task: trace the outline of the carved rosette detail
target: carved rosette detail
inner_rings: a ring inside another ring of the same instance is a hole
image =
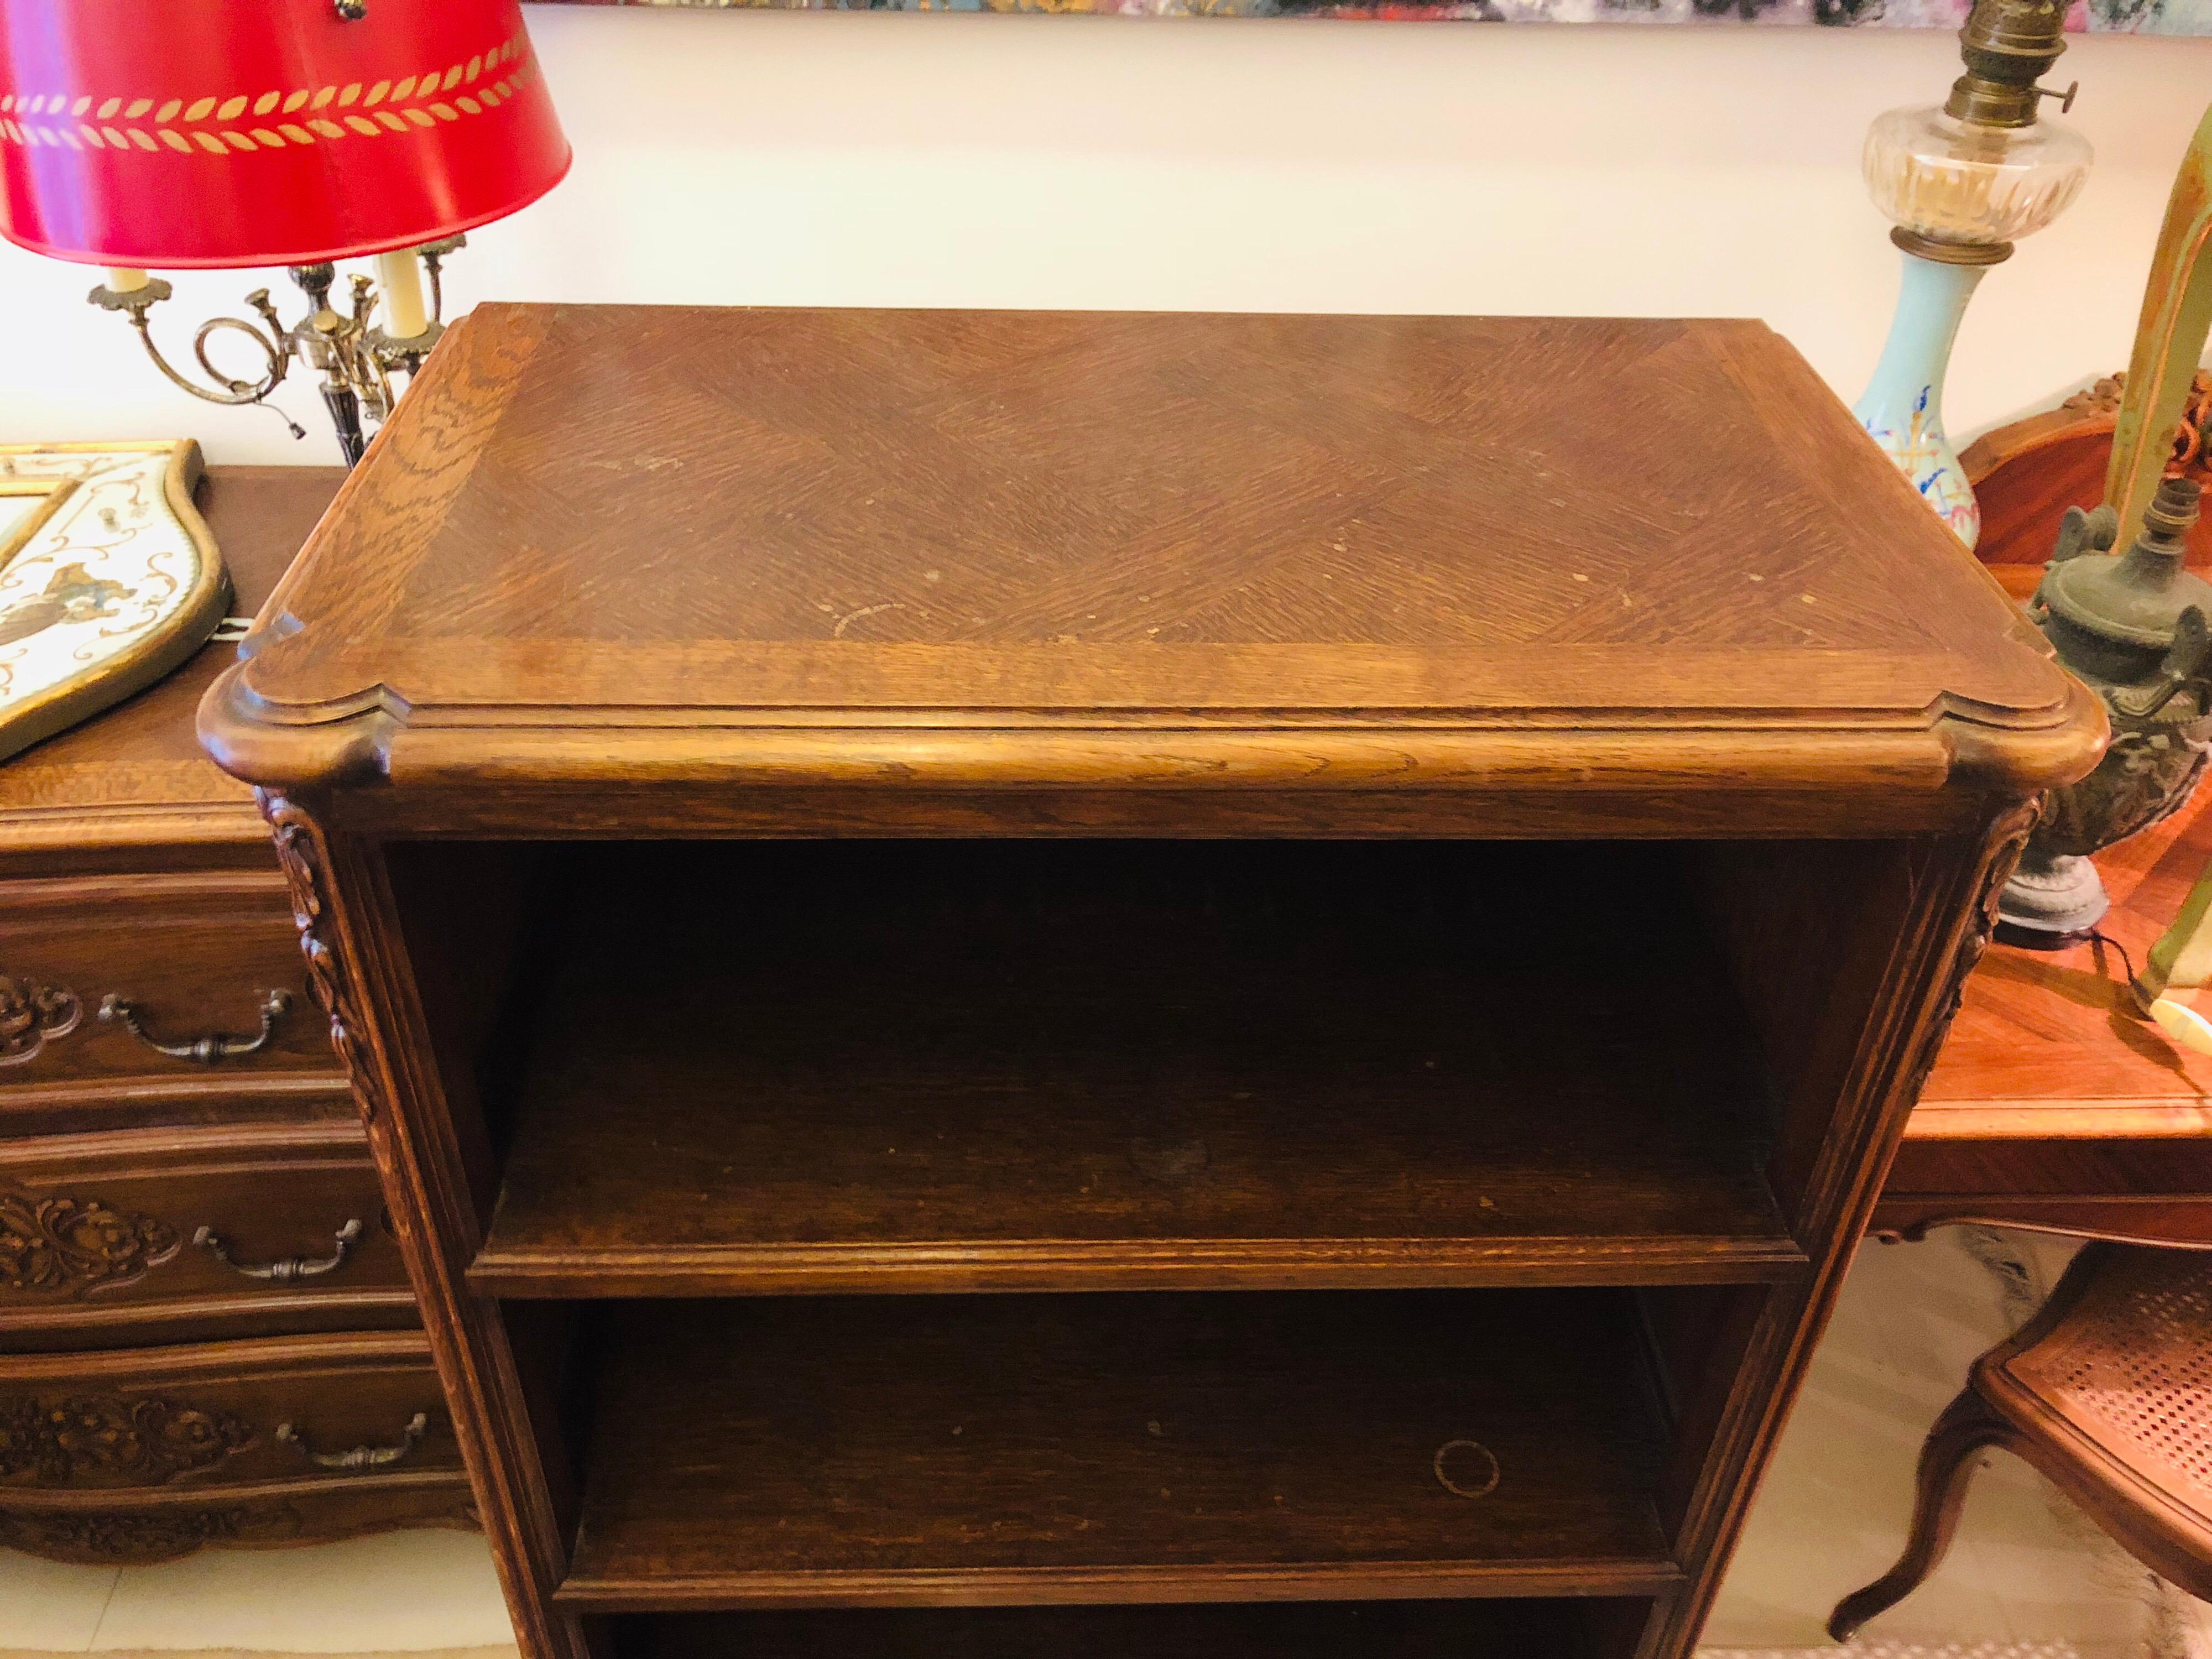
[[[1905,1101],[1917,1103],[1940,1055],[1953,1024],[1962,1006],[1967,980],[1986,951],[1997,921],[1999,900],[2040,819],[2046,798],[2037,798],[2013,808],[1993,825],[1973,907],[1958,944],[1945,985],[1906,1079]]]
[[[175,1229],[156,1217],[122,1211],[95,1200],[34,1196],[17,1190],[0,1189],[0,1288],[15,1291],[82,1293],[128,1282],[176,1256],[183,1241]]]
[[[28,979],[0,975],[0,1066],[20,1064],[35,1058],[49,1040],[67,1035],[81,1024],[82,1002],[71,990]]]
[[[289,798],[267,790],[256,790],[258,804],[271,830],[276,856],[289,888],[312,994],[328,1018],[330,1042],[350,1082],[363,1118],[372,1120],[377,1115],[377,1097],[356,1035],[360,1023],[351,1007],[332,945],[332,922],[327,902],[327,853],[319,830],[310,817]]]
[[[292,1538],[300,1532],[300,1517],[289,1505],[278,1504],[201,1510],[135,1510],[27,1514],[0,1510],[0,1545],[61,1561],[96,1565],[147,1564],[179,1559],[209,1545],[231,1542],[273,1543]]]
[[[2059,407],[2062,412],[2089,417],[2116,415],[2123,396],[2124,371],[2100,378],[2092,386],[2079,390],[2064,399]]]
[[[253,1443],[256,1431],[244,1419],[158,1397],[112,1395],[85,1395],[60,1397],[0,1396],[0,1479],[30,1474],[32,1486],[47,1487],[119,1484],[153,1486],[214,1466]]]
[[[2176,434],[2173,457],[2167,468],[2168,475],[2203,474],[2208,466],[2208,436],[2212,436],[2212,374],[2200,369],[2194,376]],[[2060,405],[2062,411],[2088,418],[2116,416],[2124,397],[2126,377],[2124,371],[2101,378],[2091,386],[2072,394]]]

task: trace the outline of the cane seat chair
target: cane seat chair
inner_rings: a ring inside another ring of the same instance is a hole
[[[1900,1561],[1882,1578],[1843,1599],[1830,1619],[1829,1634],[1838,1642],[1901,1600],[1934,1572],[1954,1534],[1977,1453],[1991,1447],[2009,1450],[2039,1469],[2146,1567],[2191,1595],[2212,1600],[2212,1251],[2098,1243],[2084,1246],[2040,1312],[2021,1331],[1976,1360],[1966,1388],[1940,1417],[1922,1448],[1911,1531]]]

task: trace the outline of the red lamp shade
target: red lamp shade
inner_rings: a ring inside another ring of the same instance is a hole
[[[562,179],[571,160],[514,0],[365,0],[363,15],[348,21],[329,0],[0,0],[0,234],[56,258],[113,266],[173,268],[303,264],[417,246],[507,215],[533,201]]]

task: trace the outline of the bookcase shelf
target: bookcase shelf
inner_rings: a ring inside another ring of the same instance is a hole
[[[1649,1603],[1606,1600],[1435,1601],[858,1610],[663,1615],[618,1620],[615,1651],[624,1659],[1577,1659],[1599,1651],[1607,1635],[1643,1623]]]
[[[611,1311],[592,1350],[602,1357],[578,1540],[558,1599],[581,1610],[1016,1603],[1656,1592],[1680,1578],[1656,1509],[1666,1431],[1628,1297],[1620,1291],[1525,1291],[798,1298],[631,1304]]]
[[[1751,1029],[1712,951],[1689,945],[1665,978],[1575,954],[1605,926],[1693,928],[1677,860],[1650,848],[1128,842],[775,844],[663,850],[641,861],[572,851],[545,884],[573,897],[537,952],[548,965],[498,1206],[471,1279],[510,1297],[688,1295],[827,1291],[1732,1282],[1786,1279],[1805,1265],[1763,1176],[1770,1116]],[[722,897],[680,910],[661,902],[669,887]]]

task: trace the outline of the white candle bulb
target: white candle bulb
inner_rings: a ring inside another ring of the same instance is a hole
[[[417,255],[411,248],[377,255],[386,336],[394,340],[411,340],[423,334],[428,326]]]

